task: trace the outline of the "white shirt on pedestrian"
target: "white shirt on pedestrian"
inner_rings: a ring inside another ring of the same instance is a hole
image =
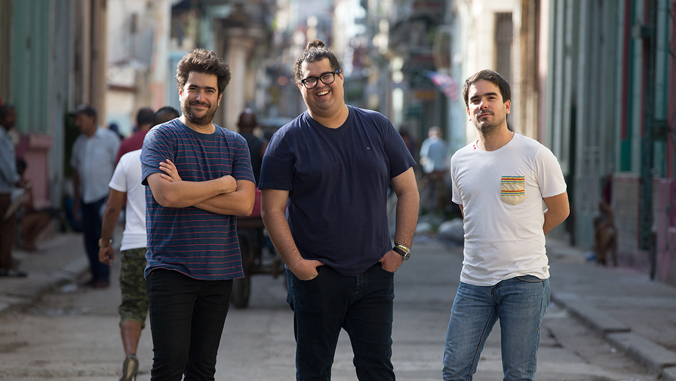
[[[110,182],[109,187],[120,192],[126,192],[127,200],[125,212],[125,229],[123,233],[120,251],[146,247],[146,218],[145,195],[145,187],[141,184],[142,180],[142,171],[140,157],[142,150],[140,149],[125,154],[121,157]]]
[[[423,165],[423,169],[425,173],[429,173],[437,171],[445,172],[447,168],[448,146],[444,140],[434,136],[432,136],[424,140],[421,147],[420,154],[421,157],[425,157],[426,159]]]
[[[97,126],[96,132],[91,137],[81,134],[74,143],[72,151],[71,164],[78,172],[80,180],[80,196],[85,203],[91,203],[99,200],[107,196],[109,192],[108,185],[114,171],[116,158],[120,143],[119,137],[112,131]]]

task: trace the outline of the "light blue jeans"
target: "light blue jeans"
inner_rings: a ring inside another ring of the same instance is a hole
[[[476,286],[461,282],[452,307],[443,361],[443,381],[470,381],[477,368],[483,347],[496,321],[500,319],[502,360],[504,376],[504,380],[533,380],[536,370],[536,353],[539,345],[540,329],[546,308],[550,300],[550,290],[549,281],[532,276],[521,276],[504,280],[493,286]]]

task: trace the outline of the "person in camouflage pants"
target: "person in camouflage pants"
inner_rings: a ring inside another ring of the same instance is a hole
[[[120,324],[129,321],[138,322],[144,329],[148,308],[148,301],[146,291],[146,286],[144,276],[144,271],[146,264],[146,247],[121,251],[121,271],[119,280],[122,298],[122,302],[118,308],[118,312],[120,316]]]
[[[121,243],[121,262],[120,285],[122,301],[118,309],[120,317],[120,330],[126,357],[124,361],[120,381],[135,381],[139,363],[136,353],[141,333],[144,327],[148,309],[148,301],[144,273],[146,262],[145,188],[141,183],[142,172],[140,159],[141,149],[122,155],[109,184],[110,190],[103,218],[102,233],[99,242],[99,260],[103,263],[110,265],[115,258],[112,243],[112,236],[126,197],[125,229]],[[178,117],[178,111],[169,107],[163,107],[155,113],[155,125]]]

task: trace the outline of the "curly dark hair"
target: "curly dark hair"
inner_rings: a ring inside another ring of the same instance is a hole
[[[214,52],[209,50],[199,48],[193,50],[184,56],[178,63],[176,74],[177,86],[179,90],[183,88],[188,79],[189,74],[193,71],[199,73],[212,74],[217,76],[218,86],[218,95],[220,96],[230,81],[231,75],[229,67],[222,58],[218,58]]]
[[[462,91],[463,98],[467,108],[469,103],[468,97],[469,89],[472,85],[480,80],[486,80],[496,85],[499,89],[503,99],[503,103],[511,99],[511,89],[509,83],[498,73],[489,69],[485,69],[476,73],[465,80]]]
[[[330,49],[326,48],[324,42],[320,40],[313,40],[307,44],[306,48],[296,60],[294,64],[294,68],[295,78],[298,83],[301,79],[301,67],[304,61],[305,62],[311,63],[320,61],[324,59],[329,59],[332,70],[338,70],[342,72],[342,67],[336,56]]]

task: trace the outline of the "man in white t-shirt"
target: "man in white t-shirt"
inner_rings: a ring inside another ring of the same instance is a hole
[[[107,186],[115,167],[115,161],[120,142],[118,135],[109,129],[98,126],[97,121],[97,112],[92,106],[84,104],[77,107],[73,112],[75,116],[75,123],[81,133],[72,145],[71,165],[73,169],[73,203],[72,215],[77,220],[81,220],[85,250],[90,264],[91,279],[82,285],[98,289],[104,289],[109,287],[109,267],[98,260],[98,252],[97,241],[101,234],[102,217],[100,213],[109,192]]]
[[[463,94],[469,119],[477,129],[480,138],[456,152],[451,160],[451,175],[453,183],[453,201],[459,205],[463,214],[465,235],[464,258],[459,288],[452,307],[443,362],[443,380],[468,380],[475,373],[484,344],[494,324],[500,319],[503,370],[505,380],[533,380],[536,369],[536,357],[542,320],[550,298],[548,258],[545,249],[545,234],[565,220],[570,212],[565,182],[559,163],[551,151],[536,141],[508,130],[506,121],[511,105],[511,88],[502,76],[492,70],[482,70],[464,81]],[[543,212],[543,201],[547,208]]]
[[[148,303],[144,273],[146,265],[146,219],[145,188],[142,184],[142,168],[140,158],[142,149],[138,149],[125,154],[120,158],[109,185],[110,190],[103,217],[99,247],[99,261],[109,266],[115,257],[111,238],[126,198],[125,221],[125,228],[120,248],[121,260],[120,286],[122,297],[122,301],[118,309],[120,316],[120,330],[126,357],[123,366],[121,381],[135,381],[139,364],[136,354],[141,332],[144,327],[148,309]],[[163,107],[154,114],[154,126],[179,117],[178,111],[170,107]]]

